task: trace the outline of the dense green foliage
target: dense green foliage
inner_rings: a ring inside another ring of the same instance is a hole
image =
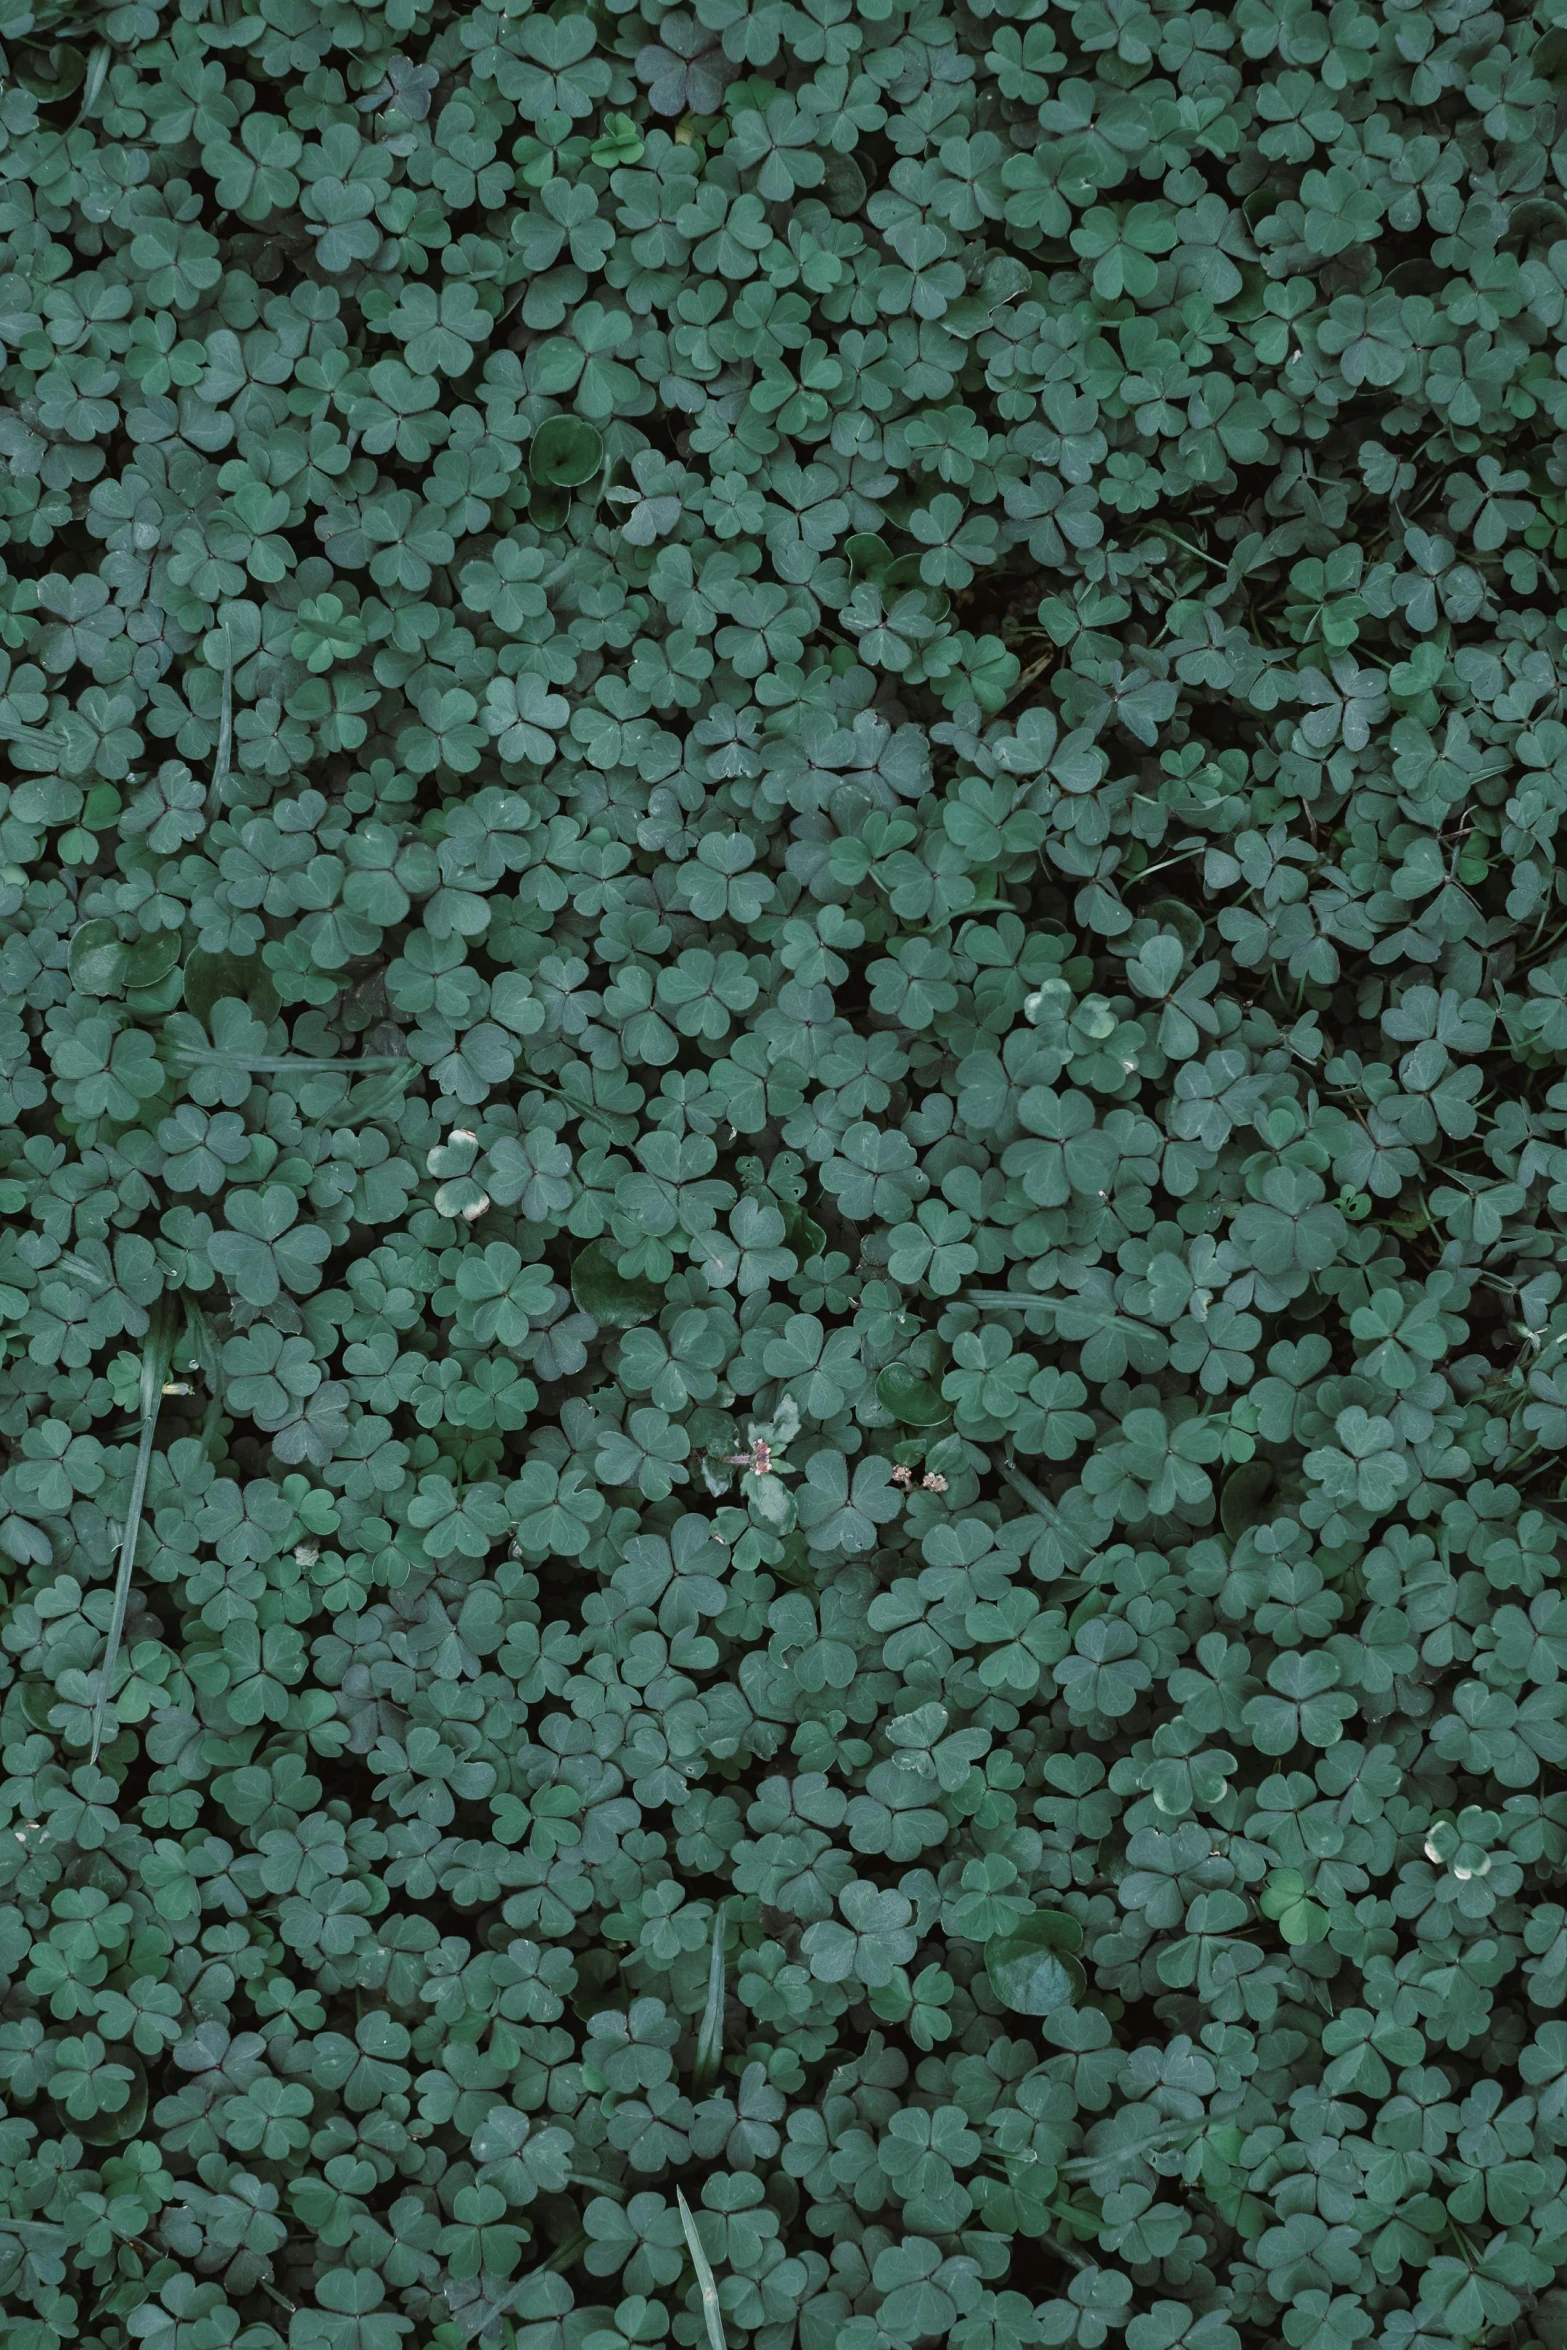
[[[0,2337],[7,2350],[658,2350],[1275,2350],[1560,2345],[1567,2242],[1567,871],[1567,0],[689,0],[561,0],[549,11],[418,0],[0,0],[0,1547]]]

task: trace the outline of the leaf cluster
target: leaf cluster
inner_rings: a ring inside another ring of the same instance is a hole
[[[743,2350],[1558,2349],[1567,2332],[1567,865],[1567,3],[1134,0],[317,0],[0,0],[0,2293],[6,2350]]]

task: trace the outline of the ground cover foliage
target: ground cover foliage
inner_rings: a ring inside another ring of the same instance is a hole
[[[534,9],[233,0],[83,9],[3,0],[0,353],[0,1333],[0,2291],[6,2348],[728,2350],[1555,2346],[1567,2236],[1567,1640],[1561,1454],[1567,1439],[1567,924],[1562,562],[1567,543],[1567,6],[1340,1],[702,0]]]

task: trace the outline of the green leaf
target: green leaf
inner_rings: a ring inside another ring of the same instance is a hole
[[[580,488],[602,469],[604,454],[603,436],[593,425],[573,416],[560,416],[546,420],[535,435],[529,450],[529,475],[539,485],[555,488]]]
[[[230,953],[205,953],[197,948],[184,959],[184,1002],[198,1019],[207,1022],[216,1004],[227,997],[244,1003],[263,1021],[275,1018],[280,1004],[270,976],[258,957],[240,957]]]
[[[908,1364],[893,1364],[879,1375],[876,1389],[878,1400],[900,1425],[916,1428],[937,1427],[950,1417],[950,1409],[933,1379]]]
[[[1220,1493],[1220,1517],[1225,1533],[1235,1541],[1264,1516],[1268,1497],[1274,1491],[1275,1477],[1272,1467],[1266,1461],[1252,1460],[1238,1465],[1224,1481]]]
[[[603,1328],[627,1329],[655,1318],[663,1298],[653,1283],[643,1277],[625,1278],[618,1271],[614,1255],[600,1243],[594,1243],[577,1254],[571,1268],[571,1290],[576,1303]]]
[[[1086,1988],[1086,1974],[1073,1954],[1082,1947],[1082,1929],[1076,1920],[1063,1912],[1034,1911],[1012,1928],[984,1944],[985,1972],[995,1994],[1012,2013],[1038,2017],[1050,2016],[1073,2004]]]
[[[121,941],[117,925],[106,917],[83,922],[72,935],[68,961],[72,983],[84,994],[99,997],[110,997],[122,993],[129,968],[129,951]]]

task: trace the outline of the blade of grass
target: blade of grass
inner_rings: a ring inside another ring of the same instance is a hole
[[[1068,1526],[1047,1496],[1009,1460],[1001,1464],[1001,1473],[1005,1480],[1030,1506],[1059,1539],[1074,1546],[1082,1555],[1083,1565],[1092,1564],[1104,1554],[1094,1549]]]
[[[717,2077],[721,2064],[723,2048],[726,1981],[725,1943],[725,1902],[721,1901],[715,1907],[706,2000],[699,2030],[692,2079],[692,2090],[700,2095]]]
[[[83,99],[76,118],[76,125],[80,125],[92,115],[101,96],[114,53],[107,42],[98,42],[91,53],[85,78]]]
[[[1124,2166],[1135,2163],[1147,2154],[1178,2143],[1191,2144],[1201,2135],[1207,2124],[1178,2120],[1157,2128],[1133,2144],[1111,2148],[1101,2155],[1088,2154],[1066,2160],[1055,2165],[1057,2177],[1093,2177],[1097,2173],[1104,2174],[1111,2186],[1123,2184]]]
[[[589,2240],[586,2229],[578,2228],[558,2246],[556,2250],[540,2264],[542,2270],[559,2273],[574,2265],[587,2247]],[[521,2283],[516,2291],[521,2291]]]
[[[223,1392],[220,1360],[204,1313],[199,1305],[188,1299],[186,1303],[187,1339],[190,1351],[199,1366],[208,1391],[208,1402],[204,1413],[201,1435],[202,1450],[211,1458],[211,1448],[223,1406]]]
[[[89,1263],[72,1252],[66,1252],[57,1261],[56,1269],[71,1278],[84,1282],[91,1288],[101,1293],[110,1287],[109,1276],[100,1268]]]
[[[500,2320],[512,2311],[539,2275],[571,2267],[589,2242],[585,2231],[578,2229],[552,2256],[521,2276],[498,2298],[487,2300],[481,2294],[477,2300],[453,2311],[453,2317],[465,2341],[472,2342],[497,2328]],[[450,2307],[451,2291],[448,2285],[446,2297]]]
[[[233,731],[233,660],[231,656],[222,669],[222,691],[219,734],[213,770],[205,805],[205,814],[209,822],[223,809],[231,768]]]
[[[422,1066],[410,1059],[396,1061],[388,1072],[368,1075],[357,1081],[350,1091],[347,1104],[349,1116],[362,1122],[382,1115],[397,1103],[413,1079],[422,1073]]]
[[[0,2219],[0,2231],[20,2238],[37,2255],[55,2258],[66,2250],[69,2240],[63,2225],[46,2221],[6,2217]]]
[[[111,1616],[91,1726],[91,1759],[95,1764],[102,1746],[113,1677],[124,1632],[136,1550],[164,1386],[173,1352],[171,1324],[166,1301],[159,1301],[143,1344],[139,1403],[140,1433],[128,1509],[118,1564]]]
[[[297,1055],[277,1056],[256,1056],[226,1048],[198,1045],[177,1041],[169,1046],[171,1057],[184,1064],[226,1066],[258,1074],[407,1071],[413,1074],[420,1065],[403,1057],[389,1055],[347,1059]]]
[[[527,1089],[544,1093],[562,1101],[579,1117],[596,1119],[606,1127],[614,1140],[631,1140],[635,1133],[635,1121],[627,1115],[607,1109],[531,1073],[527,1079]]]
[[[597,2196],[602,2196],[623,2204],[629,2199],[629,2190],[620,2182],[611,2178],[600,2177],[568,2169],[566,2176],[568,2183]]]
[[[33,755],[53,760],[58,758],[62,746],[58,737],[50,730],[35,728],[7,715],[0,719],[0,741],[9,742],[17,748]]]
[[[709,2350],[728,2350],[716,2281],[691,2212],[682,2191],[677,2188],[677,2201],[686,2243],[699,2288]]]

